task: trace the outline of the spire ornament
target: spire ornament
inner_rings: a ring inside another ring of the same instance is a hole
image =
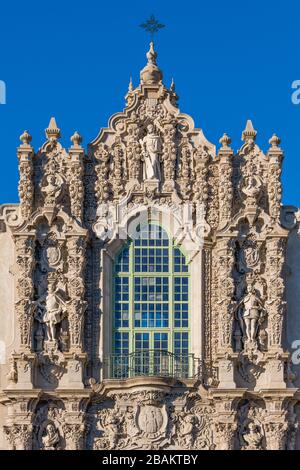
[[[133,91],[133,86],[132,77],[130,77],[129,86],[128,87],[128,91],[129,93]]]
[[[279,146],[281,142],[280,138],[275,134],[273,134],[273,135],[269,141],[269,145],[270,144],[272,149],[277,148],[279,148]]]
[[[82,136],[77,132],[79,131],[75,131],[75,132],[71,137],[70,139],[73,144],[72,148],[76,148],[80,147],[81,141],[82,143]]]
[[[246,125],[246,129],[243,131],[242,136],[242,140],[246,142],[250,140],[253,141],[255,141],[257,133],[257,132],[254,128],[251,120],[248,120]]]
[[[157,55],[157,54],[154,48],[154,44],[151,40],[149,50],[146,55],[148,61],[146,66],[141,70],[140,74],[141,82],[145,84],[160,84],[162,80],[163,76],[162,72],[157,65],[156,61]]]
[[[227,133],[224,133],[222,137],[220,138],[219,143],[221,144],[223,149],[228,149],[231,143],[231,139],[228,135]]]
[[[58,127],[56,123],[55,117],[51,117],[48,127],[45,131],[47,139],[51,141],[53,141],[59,139],[61,135],[60,133],[60,129]]]
[[[130,79],[128,87],[128,91],[126,95],[125,94],[126,105],[127,107],[131,106],[134,101],[134,89],[132,79],[132,77],[130,77]]]
[[[27,130],[26,129],[20,137],[20,139],[22,143],[22,145],[28,146],[30,143],[32,139],[31,135],[29,134]]]
[[[148,61],[146,66],[141,70],[140,74],[141,82],[144,84],[160,84],[162,80],[163,75],[156,62],[157,57],[157,53],[154,49],[154,44],[153,39],[154,35],[161,29],[166,25],[160,24],[153,14],[152,14],[147,21],[141,24],[140,27],[150,34],[151,41],[149,50],[146,55]]]
[[[150,34],[151,40],[153,40],[154,34],[155,34],[161,29],[165,27],[165,25],[158,22],[158,21],[153,14],[152,14],[147,21],[141,24],[140,23],[140,27]]]
[[[173,77],[172,78],[170,88],[171,91],[174,92],[175,92],[175,83]]]

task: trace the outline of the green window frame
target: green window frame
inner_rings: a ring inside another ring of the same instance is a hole
[[[187,356],[190,352],[190,270],[183,249],[174,243],[174,239],[160,225],[153,222],[138,227],[136,236],[128,240],[116,254],[113,274],[112,313],[113,353],[122,356],[129,355],[138,351],[157,350],[167,351],[178,356]]]

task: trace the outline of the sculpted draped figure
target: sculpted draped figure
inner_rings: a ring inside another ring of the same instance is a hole
[[[54,424],[52,423],[48,423],[45,429],[45,433],[42,439],[43,446],[43,450],[58,450],[58,447],[60,439],[59,433]]]
[[[147,127],[147,134],[140,142],[142,149],[142,155],[144,163],[143,174],[143,179],[145,180],[156,179],[161,181],[160,159],[160,155],[162,150],[162,145],[161,138],[155,133],[155,129],[153,124],[149,124]]]
[[[35,315],[36,320],[41,323],[45,323],[47,331],[47,339],[50,341],[56,341],[56,327],[62,320],[65,314],[66,314],[67,304],[62,298],[54,283],[49,284],[49,285],[47,294],[42,295],[39,299],[32,303],[37,307],[37,311]]]
[[[242,435],[243,439],[246,443],[246,445],[242,448],[249,450],[258,450],[262,449],[262,446],[263,436],[260,430],[259,426],[252,422],[250,422],[247,427],[244,431]]]
[[[243,298],[237,306],[238,314],[238,318],[243,334],[245,340],[249,342],[254,343],[256,339],[258,331],[259,324],[263,321],[265,313],[264,308],[262,302],[257,295],[254,286],[250,286],[247,292]],[[242,310],[239,308],[243,306]]]

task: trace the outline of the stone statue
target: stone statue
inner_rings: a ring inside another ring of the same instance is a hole
[[[246,445],[243,449],[252,450],[258,450],[262,449],[262,446],[263,436],[258,425],[257,426],[254,422],[250,422],[245,430],[242,435],[244,441],[245,441]]]
[[[41,191],[44,193],[45,197],[45,204],[49,206],[50,205],[55,205],[56,202],[62,191],[63,182],[63,178],[60,175],[50,174],[45,177],[45,178]]]
[[[195,439],[195,417],[192,415],[187,415],[184,419],[182,423],[182,427],[180,433],[180,441],[181,445],[182,445],[188,449],[189,449],[193,446]]]
[[[140,142],[142,149],[142,154],[144,162],[143,179],[146,180],[156,179],[161,181],[160,160],[160,156],[162,149],[162,144],[161,139],[155,132],[153,124],[149,124],[147,127],[147,134]]]
[[[109,443],[109,449],[115,449],[119,439],[119,423],[118,419],[114,416],[112,416],[108,418],[106,425],[106,431]]]
[[[136,427],[135,418],[135,416],[133,412],[128,412],[126,418],[126,432],[128,437],[132,438],[136,436],[140,433],[139,429]]]
[[[38,322],[46,324],[47,338],[50,341],[56,341],[56,329],[58,324],[62,321],[66,314],[67,310],[67,302],[64,301],[61,296],[58,289],[55,288],[55,283],[50,283],[49,285],[47,294],[42,295],[39,299],[33,302],[33,305],[38,306],[36,315],[35,313],[35,318]]]
[[[257,295],[254,286],[248,287],[248,291],[243,298],[239,303],[236,308],[238,314],[237,319],[238,319],[243,333],[243,337],[246,341],[251,343],[255,343],[257,336],[259,324],[263,321],[265,313],[263,305],[261,301]],[[239,308],[243,306],[243,309]]]
[[[135,421],[135,415],[133,411],[129,411],[126,415],[125,421],[126,431],[126,436],[125,447],[133,448],[137,448],[138,446],[137,439],[134,439],[140,434],[140,430],[137,427]]]
[[[60,436],[58,431],[53,423],[48,423],[45,428],[45,433],[43,437],[42,438],[43,450],[58,450],[58,446],[60,441]]]
[[[255,197],[259,193],[261,185],[259,178],[252,174],[245,178],[245,185],[243,189],[243,193],[250,197]]]

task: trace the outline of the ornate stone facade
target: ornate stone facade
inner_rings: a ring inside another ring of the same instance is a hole
[[[266,154],[258,147],[252,122],[248,121],[242,136],[243,146],[235,153],[227,133],[221,139],[219,152],[194,125],[192,118],[179,112],[174,83],[167,89],[162,82],[162,73],[156,62],[157,55],[152,42],[137,89],[130,83],[124,111],[113,116],[86,151],[81,145],[81,136],[75,131],[68,151],[59,143],[60,131],[53,117],[46,131],[46,142],[37,153],[31,145],[31,136],[25,130],[18,149],[20,204],[0,206],[1,310],[1,397],[0,401],[1,447],[7,449],[79,450],[84,449],[232,449],[252,450],[299,448],[300,391],[291,341],[300,338],[300,323],[295,320],[297,288],[293,261],[300,253],[296,208],[281,206],[281,169],[283,157],[279,138],[274,134]],[[149,220],[159,221],[186,252],[191,274],[191,296],[189,316],[191,326],[190,349],[197,366],[192,375],[115,377],[106,372],[106,360],[112,354],[111,298],[114,257],[133,229],[137,219],[144,215]]]

